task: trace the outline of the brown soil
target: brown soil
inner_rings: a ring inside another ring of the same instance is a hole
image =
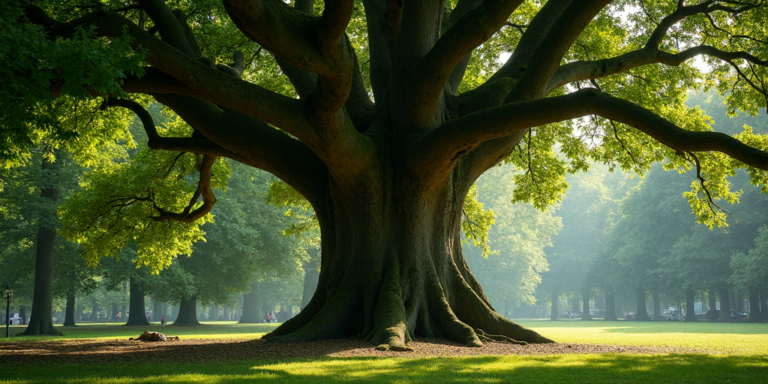
[[[41,342],[30,341],[0,344],[0,360],[4,363],[80,363],[101,364],[113,362],[204,362],[220,360],[272,359],[334,357],[358,357],[369,356],[414,358],[452,356],[504,355],[543,355],[576,353],[583,354],[606,353],[637,354],[697,353],[708,352],[687,348],[618,346],[571,344],[536,344],[525,346],[496,342],[485,343],[482,348],[471,348],[441,339],[421,339],[409,344],[414,350],[409,352],[378,351],[370,344],[357,339],[342,339],[295,343],[268,343],[262,340],[217,339],[186,339],[164,342],[146,342],[122,340],[76,340]]]

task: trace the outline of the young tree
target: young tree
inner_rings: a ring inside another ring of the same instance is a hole
[[[297,1],[291,6],[279,0],[205,0],[179,3],[173,8],[161,0],[140,0],[135,3],[112,2],[94,7],[68,7],[66,2],[31,1],[22,8],[28,20],[22,36],[44,36],[54,42],[108,41],[108,67],[84,81],[67,71],[45,70],[73,64],[59,61],[42,68],[24,51],[9,54],[49,77],[38,76],[23,85],[39,91],[13,101],[23,104],[43,89],[68,97],[110,96],[106,105],[127,107],[143,117],[152,148],[201,154],[199,189],[182,191],[193,198],[187,209],[127,188],[125,192],[161,223],[177,220],[189,222],[203,217],[216,201],[210,187],[211,167],[220,156],[269,171],[297,190],[311,203],[318,217],[323,241],[319,285],[312,300],[302,312],[266,337],[273,340],[292,341],[359,335],[382,348],[404,349],[411,337],[439,335],[474,346],[482,344],[475,329],[529,342],[551,341],[498,315],[467,267],[461,248],[461,212],[469,189],[484,172],[505,159],[526,171],[517,176],[517,198],[541,207],[558,199],[566,172],[585,168],[585,157],[646,170],[651,162],[666,157],[676,165],[701,167],[709,193],[691,201],[704,221],[720,222],[724,216],[709,212],[708,197],[727,196],[724,170],[747,166],[756,184],[763,181],[768,164],[764,138],[745,131],[738,139],[710,131],[700,115],[683,106],[685,88],[706,79],[731,93],[730,106],[754,113],[765,98],[766,52],[764,23],[767,13],[764,3],[713,1],[691,4],[684,1],[657,1],[628,15],[625,6],[636,3],[605,0],[526,2],[515,0],[404,1],[364,0],[361,8],[356,1]],[[194,127],[194,135],[168,137],[157,131],[142,106],[146,99],[127,100],[128,94],[149,94]],[[254,67],[235,47],[268,51],[294,87],[287,92],[280,82],[251,82],[249,72],[274,71],[274,66]],[[712,70],[702,74],[687,62],[701,56],[712,64]],[[595,124],[581,128],[579,118],[595,115]],[[497,63],[501,51],[515,52],[502,66]],[[557,158],[551,147],[560,142],[566,159]],[[28,124],[10,127],[27,138]],[[7,21],[19,24],[18,11],[12,11]],[[21,148],[24,140],[11,142]]]

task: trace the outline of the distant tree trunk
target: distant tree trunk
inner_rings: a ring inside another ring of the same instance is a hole
[[[162,314],[162,302],[153,299],[153,307],[152,320],[159,322],[161,318]]]
[[[302,298],[301,309],[303,310],[309,302],[313,296],[316,290],[318,284],[320,271],[319,270],[318,262],[317,257],[308,262],[304,264],[303,267],[305,273],[305,277],[303,287],[303,293]]]
[[[605,305],[606,309],[604,321],[617,321],[616,306],[616,302],[615,297],[613,293],[605,294]]]
[[[721,288],[718,295],[720,300],[720,311],[719,316],[717,321],[722,322],[729,322],[732,320],[730,316],[730,296],[728,288]]]
[[[552,287],[550,292],[551,298],[551,309],[550,320],[557,321],[559,317],[559,291],[557,287]]]
[[[583,288],[582,295],[582,302],[583,306],[582,311],[582,316],[581,320],[586,320],[591,321],[592,319],[590,313],[590,299],[591,287]]]
[[[74,289],[70,289],[67,294],[66,303],[66,309],[65,313],[64,326],[76,326],[75,319],[75,296]]]
[[[763,321],[768,321],[768,289],[764,289],[759,293],[760,303],[761,317]]]
[[[637,321],[649,321],[650,319],[647,312],[646,303],[646,291],[642,288],[638,288],[636,292],[637,306],[636,314],[635,319]]]
[[[31,316],[27,328],[21,335],[62,335],[53,327],[52,318],[53,312],[52,308],[53,298],[54,266],[55,241],[56,237],[55,229],[41,225],[37,230],[34,288]],[[54,186],[41,189],[41,199],[46,199],[55,204],[58,198],[59,192]],[[47,171],[54,175],[55,163],[43,159],[42,166],[44,173]]]
[[[111,305],[111,318],[110,320],[115,321],[119,320],[118,319],[117,315],[119,311],[119,306],[117,302],[113,302]]]
[[[139,280],[138,278],[132,277],[130,279],[130,284],[129,313],[128,320],[125,325],[128,326],[148,326],[149,324],[146,317],[145,310],[145,297],[143,284]]]
[[[661,319],[661,307],[660,296],[658,292],[653,292],[652,296],[653,302],[654,314],[652,320],[655,321],[660,321]]]
[[[751,322],[761,322],[761,313],[759,293],[757,289],[751,288],[750,287],[749,292],[750,311],[748,321]]]
[[[97,300],[94,296],[94,298],[92,298],[92,311],[90,317],[90,321],[93,322],[97,322],[98,318],[98,313],[99,309]]]
[[[696,318],[695,309],[695,291],[690,288],[686,288],[686,311],[685,322],[694,322],[699,320]]]
[[[579,298],[575,295],[573,295],[571,299],[571,308],[572,312],[576,313],[580,312]]]
[[[193,296],[187,299],[182,299],[179,306],[178,313],[177,317],[173,325],[180,326],[196,326],[200,325],[200,324],[197,318],[196,309],[197,308],[196,301],[197,297]]]
[[[216,321],[217,319],[217,306],[215,305],[211,305],[209,308],[209,313],[208,315],[209,321]]]
[[[736,311],[741,312],[745,312],[745,292],[742,290],[737,290],[735,294],[735,300],[736,298],[735,306],[734,306]]]
[[[249,286],[251,291],[243,296],[242,314],[238,322],[243,324],[258,323],[262,322],[262,316],[261,316],[257,282],[255,280],[250,282]]]
[[[25,324],[30,322],[28,316],[27,318],[26,307],[22,305],[22,306],[19,307],[19,316],[21,317]]]
[[[717,290],[711,287],[708,291],[709,310],[707,315],[707,319],[712,320],[717,320],[718,318],[715,311],[717,310]]]
[[[83,308],[81,304],[77,304],[76,307],[76,313],[75,318],[76,322],[78,322],[82,321]]]

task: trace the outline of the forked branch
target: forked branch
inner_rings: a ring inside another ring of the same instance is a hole
[[[201,218],[210,212],[216,202],[216,200],[210,185],[211,179],[211,170],[217,158],[216,156],[210,155],[203,155],[201,163],[199,167],[199,179],[197,188],[188,204],[181,213],[177,213],[166,210],[158,206],[153,202],[154,209],[160,214],[151,218],[156,221],[176,221],[190,223],[195,221]],[[203,204],[196,208],[195,207],[202,196]]]

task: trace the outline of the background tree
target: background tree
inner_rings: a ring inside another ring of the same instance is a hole
[[[725,180],[733,168],[747,168],[754,184],[763,182],[768,164],[764,137],[745,130],[736,138],[712,131],[700,114],[684,106],[685,88],[716,85],[722,93],[730,92],[729,107],[754,113],[765,100],[766,53],[764,21],[768,11],[763,3],[659,1],[626,13],[625,6],[641,4],[605,0],[532,2],[510,1],[364,1],[361,9],[354,1],[296,2],[238,0],[183,2],[172,8],[162,0],[139,0],[137,4],[115,2],[92,8],[69,7],[69,2],[10,3],[6,18],[14,27],[10,40],[38,39],[69,53],[88,46],[84,59],[96,59],[60,76],[55,69],[74,66],[55,55],[36,57],[37,50],[5,49],[23,65],[3,69],[4,73],[38,71],[8,93],[31,89],[0,112],[40,110],[64,98],[110,97],[105,105],[126,107],[141,116],[153,149],[198,153],[200,161],[181,175],[199,175],[198,187],[137,190],[142,172],[124,173],[122,195],[133,202],[120,218],[140,224],[112,226],[110,239],[93,240],[110,226],[95,225],[80,237],[87,255],[100,246],[99,256],[115,254],[127,228],[155,228],[137,236],[138,260],[162,269],[201,235],[195,226],[168,221],[197,222],[213,208],[217,158],[226,157],[271,172],[307,198],[317,214],[323,241],[319,285],[312,300],[302,312],[266,337],[291,342],[359,334],[381,348],[403,349],[414,335],[439,335],[474,346],[482,344],[475,330],[530,342],[551,341],[496,314],[466,264],[461,245],[462,208],[471,187],[484,172],[505,159],[525,171],[516,177],[516,200],[531,200],[539,209],[556,200],[565,188],[563,177],[569,171],[584,170],[587,158],[646,171],[652,162],[667,158],[673,167],[696,167],[707,180],[706,191],[696,183],[689,202],[702,221],[721,225],[726,215],[710,209],[710,197],[732,199]],[[142,95],[150,95],[194,127],[178,136],[157,130],[143,107],[149,102]],[[13,151],[3,151],[2,156],[25,152],[27,138],[42,127],[40,115],[23,113],[8,120]],[[284,82],[258,82],[250,74],[275,68],[276,63],[293,87],[286,91]],[[146,169],[169,163],[163,154],[143,157]],[[161,233],[173,232],[178,246],[158,249]],[[702,73],[686,63],[701,55],[713,69]],[[600,116],[593,128],[579,129],[579,117]],[[263,49],[273,65],[254,66],[255,54]],[[497,59],[504,50],[515,53],[502,65]],[[509,22],[527,26],[522,33],[506,27]],[[93,212],[107,201],[94,194]],[[368,56],[370,72],[361,72],[359,63]],[[566,158],[558,158],[552,148],[558,142]]]

